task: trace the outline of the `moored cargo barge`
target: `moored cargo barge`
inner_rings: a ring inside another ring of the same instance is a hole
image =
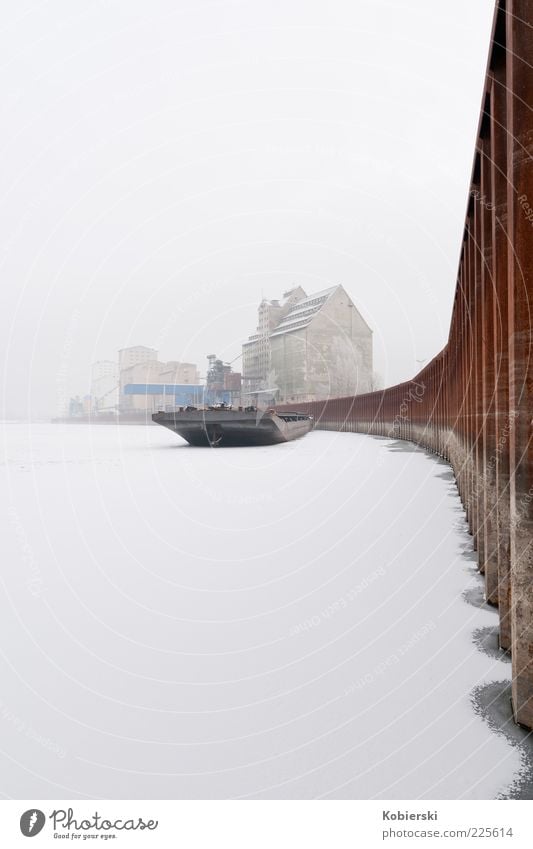
[[[234,409],[222,407],[218,409],[209,409],[203,410],[191,408],[180,409],[174,412],[159,412],[152,415],[153,421],[175,432],[193,446],[216,447],[226,447],[268,445],[287,442],[305,435],[313,428],[314,422],[313,417],[297,412],[286,412],[278,413],[274,410],[259,411],[254,408]]]

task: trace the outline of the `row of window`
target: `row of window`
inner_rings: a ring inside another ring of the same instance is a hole
[[[273,333],[272,336],[280,335],[288,330],[296,329],[296,328],[301,326],[305,326],[309,324],[309,319],[305,317],[305,319],[285,325],[278,330]]]

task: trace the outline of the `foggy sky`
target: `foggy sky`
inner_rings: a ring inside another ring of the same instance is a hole
[[[2,1],[1,56],[2,146],[0,256],[3,298],[0,329],[4,411],[8,417],[53,416],[61,399],[88,391],[91,361],[116,358],[117,349],[135,343],[159,348],[161,359],[196,361],[204,374],[208,352],[229,360],[238,357],[242,340],[255,329],[257,304],[263,295],[273,299],[298,283],[311,292],[342,282],[373,330],[375,367],[387,386],[412,376],[446,342],[470,176],[493,9],[493,0],[268,0],[189,0],[126,0],[29,2]]]

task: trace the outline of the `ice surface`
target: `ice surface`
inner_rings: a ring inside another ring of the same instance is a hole
[[[353,434],[315,432],[296,442],[262,448],[194,449],[160,427],[5,424],[3,428],[2,515],[5,523],[0,630],[0,705],[1,793],[13,798],[491,798],[508,786],[519,767],[519,754],[472,711],[469,694],[477,684],[509,678],[510,665],[480,652],[472,642],[472,630],[495,624],[495,613],[466,604],[461,594],[473,582],[473,562],[462,553],[470,545],[457,492],[445,465],[411,446]]]

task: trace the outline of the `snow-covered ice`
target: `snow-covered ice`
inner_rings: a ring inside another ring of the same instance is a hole
[[[193,449],[162,427],[5,424],[1,490],[4,533],[0,630],[0,746],[2,763],[0,793],[13,798],[493,798],[510,784],[520,765],[518,752],[473,712],[469,696],[477,684],[509,678],[510,665],[479,651],[472,641],[473,630],[495,624],[495,614],[465,603],[461,594],[476,581],[462,509],[447,467],[413,446],[352,434],[316,432],[287,445],[242,449]]]

